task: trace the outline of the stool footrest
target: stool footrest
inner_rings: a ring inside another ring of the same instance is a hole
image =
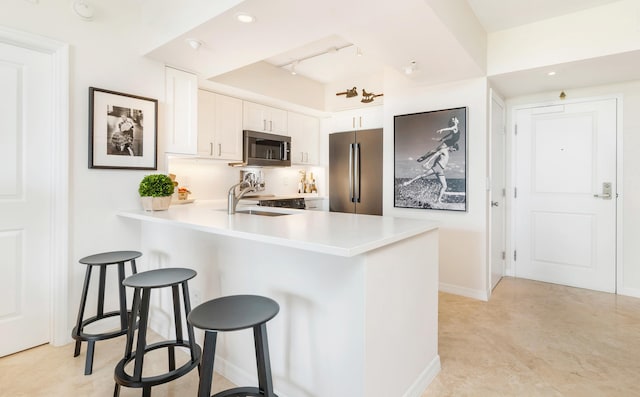
[[[210,397],[250,397],[248,396],[255,397],[264,397],[265,395],[264,391],[262,391],[257,387],[236,387],[238,388],[229,389],[215,394]],[[272,397],[278,397],[277,395],[273,394]]]
[[[93,334],[82,331],[79,331],[77,326],[75,326],[72,331],[72,338],[76,340],[84,341],[97,340],[103,340],[113,338],[127,333],[127,328],[114,330],[115,331]],[[120,316],[120,311],[114,311],[105,313],[100,316],[95,316],[85,320],[81,324],[81,329],[84,329],[88,325],[93,323],[107,318],[112,317]],[[132,313],[128,310],[127,314],[130,318]]]
[[[163,374],[137,379],[125,372],[124,368],[127,364],[135,359],[135,350],[130,357],[121,359],[116,366],[114,376],[116,383],[122,386],[133,388],[145,388],[168,382],[178,378],[184,375],[199,365],[202,352],[199,345],[195,343],[194,350],[195,356],[193,360],[190,359],[180,367]],[[185,341],[179,342],[175,340],[169,340],[156,343],[146,346],[144,353],[161,348],[178,347],[182,347],[190,349],[189,341]]]

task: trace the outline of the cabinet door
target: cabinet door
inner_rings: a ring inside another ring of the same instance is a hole
[[[243,128],[247,130],[286,135],[287,131],[287,112],[284,110],[250,102],[244,101],[243,118]]]
[[[281,109],[273,108],[268,108],[267,111],[267,124],[268,132],[276,134],[285,135],[287,134],[287,127],[288,123],[287,118],[288,118],[287,111]]]
[[[358,129],[361,130],[383,128],[383,110],[382,106],[377,106],[364,109],[361,109],[358,121]]]
[[[373,107],[359,109],[339,112],[335,113],[332,118],[332,128],[331,132],[338,132],[368,129],[383,128],[383,111],[382,106],[377,106]]]
[[[198,125],[197,154],[200,156],[213,157],[214,153],[214,140],[215,122],[216,100],[216,94],[205,90],[198,90]]]
[[[256,131],[263,132],[269,132],[265,112],[265,106],[257,104],[251,102],[243,101],[243,129]]]
[[[215,126],[213,144],[213,149],[214,157],[221,159],[234,160],[242,161],[242,139],[243,107],[242,100],[217,94],[216,93],[215,104]]]
[[[197,103],[198,95],[196,75],[175,69],[167,67],[165,69],[165,96],[166,106],[165,129],[165,150],[170,153],[193,154],[197,154]]]
[[[296,113],[289,112],[288,117],[288,132],[292,140],[291,144],[292,152],[291,151],[292,162],[296,164],[317,164],[319,157],[319,121],[317,118]]]

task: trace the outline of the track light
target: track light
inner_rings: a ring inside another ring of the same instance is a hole
[[[296,67],[299,63],[299,61],[295,60],[297,61],[292,62],[291,66],[291,70],[290,71],[291,75],[297,75]]]

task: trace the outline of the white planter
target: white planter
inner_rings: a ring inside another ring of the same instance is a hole
[[[144,197],[141,197],[141,202],[144,210],[149,211],[167,210],[171,203],[171,196],[157,197],[153,197],[148,196]]]

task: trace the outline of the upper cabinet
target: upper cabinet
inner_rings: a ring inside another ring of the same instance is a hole
[[[374,129],[383,127],[383,110],[382,106],[376,106],[367,108],[346,111],[336,112],[331,119],[331,132],[336,132],[357,130]]]
[[[277,134],[286,135],[287,131],[287,112],[284,110],[250,102],[244,101],[243,118],[243,126],[245,130],[249,130]]]
[[[198,129],[197,152],[199,156],[228,160],[242,160],[243,100],[226,96],[203,90],[198,90]]]
[[[195,154],[197,150],[197,116],[198,84],[197,75],[168,67],[165,67],[165,100],[166,104],[165,125],[165,151],[170,153],[189,154]]]
[[[319,137],[320,123],[317,118],[296,113],[288,112],[288,132],[291,137],[291,159],[293,164],[309,164],[311,165],[318,164],[319,156]]]

